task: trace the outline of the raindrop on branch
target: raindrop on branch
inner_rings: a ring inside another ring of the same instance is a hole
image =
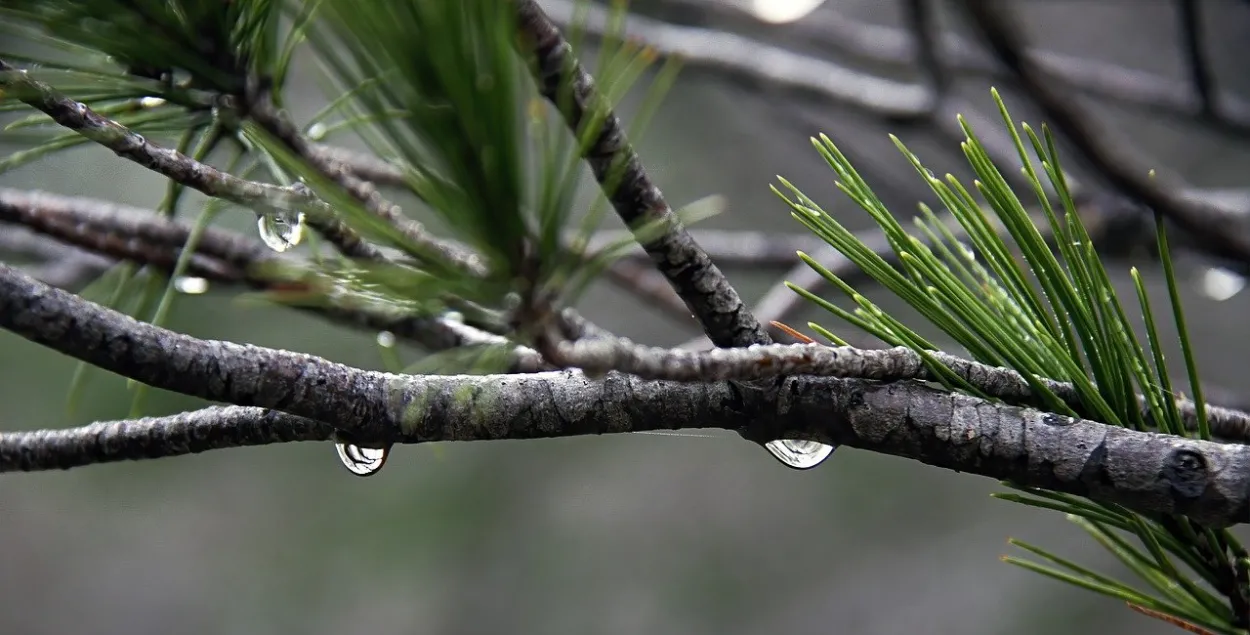
[[[319,141],[323,140],[329,131],[328,127],[324,123],[318,122],[310,126],[307,131],[307,136],[314,141]]]
[[[276,252],[283,252],[294,246],[298,245],[302,239],[304,228],[304,216],[303,212],[284,211],[266,213],[258,216],[257,224],[260,237],[265,244]]]
[[[765,448],[778,460],[789,467],[803,470],[812,468],[824,462],[835,450],[835,446],[827,445],[818,442],[802,440],[781,439],[766,443]]]
[[[358,476],[366,477],[375,474],[382,469],[389,455],[390,447],[376,448],[362,447],[349,442],[338,441],[335,445],[340,461],[349,471]]]

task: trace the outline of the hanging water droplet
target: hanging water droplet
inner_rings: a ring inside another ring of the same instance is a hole
[[[202,277],[186,276],[182,276],[175,279],[174,286],[177,291],[184,294],[193,295],[204,294],[208,289],[208,280]]]
[[[384,348],[390,348],[396,345],[396,337],[391,331],[380,331],[375,338],[378,345]]]
[[[307,136],[314,141],[321,141],[329,131],[327,126],[324,123],[318,122],[310,126],[307,131]]]
[[[146,109],[159,107],[165,104],[166,100],[162,98],[153,96],[147,96],[140,99],[139,103],[141,107]]]
[[[390,446],[383,448],[375,448],[363,447],[350,443],[339,441],[336,444],[336,450],[342,464],[353,474],[364,477],[373,475],[381,470],[389,455]]]
[[[797,469],[810,469],[822,463],[832,454],[836,447],[812,441],[784,439],[767,442],[764,447],[778,460],[789,467]]]
[[[1200,286],[1204,295],[1216,301],[1226,301],[1237,295],[1246,285],[1246,278],[1227,269],[1221,268],[1209,268],[1202,274]]]
[[[258,216],[257,224],[259,235],[266,245],[277,252],[283,252],[299,243],[302,239],[305,215],[301,212],[284,211],[266,213]]]

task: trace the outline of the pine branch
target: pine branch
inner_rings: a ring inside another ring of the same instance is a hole
[[[309,148],[309,156],[314,160],[329,165],[339,166],[361,180],[380,186],[407,187],[408,183],[403,170],[394,164],[367,153],[360,152],[326,144],[312,143]]]
[[[962,141],[964,132],[956,124],[955,113],[975,119],[973,107],[959,100],[947,99],[935,112],[922,87],[885,81],[829,62],[730,33],[670,24],[632,14],[625,23],[628,35],[665,55],[678,55],[686,65],[726,74],[752,84],[794,88],[822,99],[852,105],[890,119],[918,120],[932,113],[931,119],[943,131]],[[1173,109],[1187,112],[1195,110],[1188,86],[1128,69],[1031,49],[1027,53],[1028,59],[1071,84],[1096,92],[1105,87],[1109,97],[1147,106],[1175,102]],[[882,61],[910,63],[919,55],[915,38],[903,30],[854,22],[829,11],[820,11],[810,20],[774,29],[805,34],[803,38],[828,43]],[[1241,196],[1235,201],[1214,191],[1177,187],[1174,194],[1208,213],[1212,227],[1233,227],[1233,235],[1250,235],[1250,204]],[[999,70],[1002,65],[949,32],[941,38],[940,58],[961,70]],[[1249,267],[1244,261],[1216,254],[1202,233],[1183,232],[1184,247],[1220,257],[1242,271]],[[607,11],[590,5],[583,25],[588,34],[601,36],[607,33]],[[736,24],[742,22],[741,10],[693,0],[689,3]],[[550,10],[563,25],[571,22],[574,14],[571,2],[550,0]],[[1004,156],[1015,162],[1015,150],[1009,146],[991,156]],[[998,124],[973,126],[987,136],[994,133]],[[1011,170],[1005,176],[1013,179],[1017,174]],[[1069,174],[1069,187],[1076,184]],[[1232,102],[1225,100],[1226,112]]]
[[[543,95],[560,110],[569,128],[577,134],[593,112],[605,115],[599,132],[585,156],[604,192],[623,221],[634,231],[643,223],[664,223],[661,236],[643,241],[642,245],[699,322],[713,343],[722,347],[769,343],[771,339],[721,272],[678,220],[658,187],[651,181],[615,114],[595,88],[594,81],[574,56],[571,46],[534,0],[516,0],[518,23],[527,45],[537,57],[536,81]]]
[[[154,267],[168,274],[171,270],[192,231],[187,225],[147,210],[87,198],[63,196],[39,192],[0,188],[0,221],[17,223],[63,242],[89,251]],[[425,317],[397,314],[360,307],[324,306],[296,306],[300,310],[369,331],[389,331],[399,338],[415,342],[429,350],[438,351],[461,347],[505,344],[505,339],[444,317]],[[271,264],[290,260],[271,251],[257,241],[239,234],[209,227],[202,235],[191,263],[190,273],[214,282],[246,285],[259,290],[273,290],[281,281],[259,274]],[[526,347],[515,347],[509,369],[513,372],[534,372],[548,368],[535,351]]]
[[[915,459],[928,464],[1121,504],[1143,513],[1183,514],[1214,528],[1250,520],[1250,446],[1205,442],[1136,431],[988,402],[910,382],[880,383],[859,379],[788,377],[774,393],[743,393],[726,382],[660,382],[614,373],[593,382],[576,372],[475,376],[401,376],[357,369],[304,354],[194,338],[140,322],[38,282],[0,264],[0,326],[40,344],[152,386],[212,400],[264,408],[326,422],[364,442],[410,443],[452,440],[525,439],[663,429],[718,427],[739,431],[748,439],[807,438]],[[86,450],[81,443],[34,443],[22,435],[20,454],[0,457],[4,469],[14,469],[18,460],[29,469],[50,469],[96,453],[110,456],[100,441]],[[153,423],[124,428],[107,439],[114,446],[153,433]],[[18,447],[6,434],[0,434],[0,448]],[[91,444],[88,434],[67,432],[69,436]]]
[[[244,180],[192,159],[176,151],[162,147],[121,125],[95,112],[84,104],[64,96],[47,84],[30,78],[26,72],[0,59],[0,90],[8,91],[21,101],[46,114],[58,123],[111,150],[122,157],[204,194],[254,209],[261,213],[302,209],[310,212],[310,225],[351,258],[379,259],[382,255],[336,218],[332,208],[303,188],[283,187]]]
[[[300,133],[298,129],[281,113],[275,110],[271,104],[261,99],[247,105],[245,114],[324,175],[342,187],[353,197],[362,203],[369,212],[389,223],[415,244],[432,254],[437,254],[440,260],[463,272],[480,277],[486,276],[485,267],[478,256],[459,246],[439,240],[431,236],[420,223],[405,216],[399,206],[385,199],[374,184],[357,176],[354,171],[341,164],[326,160],[324,154]]]

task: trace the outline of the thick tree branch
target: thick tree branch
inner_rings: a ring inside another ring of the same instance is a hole
[[[680,223],[657,186],[650,180],[616,116],[595,88],[593,80],[574,56],[570,45],[534,0],[516,0],[520,29],[527,45],[537,57],[536,81],[543,95],[560,110],[570,130],[580,131],[591,112],[605,115],[595,141],[585,156],[594,174],[617,213],[631,230],[640,230],[643,223],[663,223],[663,234],[641,243],[715,345],[723,347],[743,346],[771,342],[768,334],[751,313],[726,278]]]
[[[159,146],[127,128],[95,112],[83,103],[70,99],[44,83],[30,78],[26,72],[0,60],[0,88],[10,92],[21,101],[46,114],[58,123],[111,150],[118,155],[186,186],[210,196],[255,209],[260,213],[301,209],[309,212],[309,223],[349,257],[379,259],[381,254],[335,217],[333,209],[304,188],[287,188],[244,180],[192,159],[176,151]]]
[[[549,343],[542,350],[546,358],[561,366],[580,369],[593,376],[616,370],[646,379],[676,381],[747,381],[794,375],[867,379],[883,381],[915,380],[938,381],[919,354],[905,347],[872,350],[806,344],[753,346],[745,348],[719,349],[698,352],[638,345],[625,338],[600,335],[593,339],[579,339],[576,333],[569,333],[567,339]],[[1045,402],[1019,373],[1009,369],[994,367],[935,351],[928,353],[934,360],[983,393],[1014,405],[1045,406]],[[1250,414],[1208,406],[1208,416],[1212,431],[1217,437],[1250,444]],[[1043,386],[1078,413],[1084,411],[1078,391],[1070,384],[1037,377]],[[1176,403],[1188,429],[1197,429],[1196,404],[1179,398]],[[1138,396],[1143,410],[1147,407],[1145,398]]]
[[[304,354],[194,338],[140,322],[38,282],[0,264],[0,325],[33,341],[149,385],[207,399],[271,409],[332,424],[364,442],[408,443],[443,440],[522,439],[691,427],[719,427],[742,432],[748,439],[804,438],[902,456],[944,467],[1121,504],[1140,512],[1182,514],[1215,528],[1250,521],[1250,446],[1205,442],[1130,430],[992,403],[910,382],[882,384],[867,380],[794,377],[783,380],[776,393],[742,392],[727,382],[660,382],[614,373],[594,381],[577,372],[481,376],[403,376],[360,370]],[[29,469],[55,467],[96,451],[72,442],[51,443],[71,456],[63,459],[22,437],[22,451],[0,457],[6,464],[21,461]],[[103,437],[115,446],[152,433],[153,422]],[[19,447],[1,434],[0,448]],[[91,444],[85,433],[63,433]],[[95,449],[107,453],[98,440]]]

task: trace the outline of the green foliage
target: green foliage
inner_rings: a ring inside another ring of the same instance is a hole
[[[583,156],[598,133],[606,113],[594,113],[571,135],[557,113],[538,95],[517,48],[513,11],[507,3],[432,3],[412,1],[363,4],[341,0],[325,0],[306,34],[337,91],[345,96],[331,107],[348,113],[356,132],[380,155],[405,168],[407,189],[453,233],[451,237],[482,255],[486,271],[467,275],[440,251],[383,222],[314,169],[253,126],[247,129],[249,138],[341,212],[345,221],[362,235],[399,250],[440,279],[461,278],[460,290],[475,292],[475,300],[497,305],[513,291],[553,303],[569,301],[621,251],[613,248],[588,256],[584,245],[603,214],[602,204],[578,218],[577,207]],[[621,98],[654,61],[654,54],[638,45],[609,36],[601,52],[600,89],[613,100]],[[644,112],[644,119],[673,78],[675,64],[661,70]]]
[[[75,54],[68,62],[56,59],[34,59],[47,67],[79,72],[118,87],[139,78],[182,84],[181,89],[199,89],[230,94],[242,92],[247,76],[269,77],[279,70],[276,66],[280,47],[279,30],[282,2],[271,0],[227,1],[215,0],[8,0],[0,12],[7,20],[3,28],[15,37]],[[186,74],[186,81],[178,82],[175,73]],[[119,65],[125,72],[107,72]]]
[[[982,203],[954,176],[937,177],[896,138],[895,144],[965,233],[962,241],[930,207],[921,204],[915,234],[907,231],[826,135],[812,143],[837,176],[836,186],[869,214],[885,233],[899,264],[895,266],[876,254],[786,179],[773,189],[791,208],[792,216],[839,251],[982,362],[1014,369],[1023,375],[1052,411],[1141,430],[1152,426],[1167,434],[1190,436],[1176,406],[1177,395],[1164,366],[1156,320],[1138,271],[1132,271],[1148,339],[1143,347],[1078,214],[1058,161],[1053,137],[1043,125],[1041,137],[1026,124],[1017,129],[996,91],[994,95],[1041,213],[1030,215],[972,130],[961,118],[966,138],[961,147],[976,176],[973,186]],[[1147,518],[1120,507],[1030,488],[1024,494],[1001,494],[1000,498],[1065,513],[1115,555],[1155,591],[1154,595],[1098,574],[1027,543],[1012,543],[1050,562],[1050,566],[1010,557],[1007,561],[1220,633],[1239,633],[1228,601],[1217,594],[1237,591],[1228,577],[1245,551],[1228,531],[1210,531],[1181,517]],[[858,306],[851,312],[802,288],[790,288],[844,321],[865,330],[889,344],[916,350],[948,388],[985,396],[927,355],[937,347],[804,253],[799,256]],[[1162,222],[1158,223],[1159,247],[1193,393],[1199,397],[1196,437],[1210,437]],[[1073,411],[1038,381],[1039,377],[1071,383],[1080,396],[1081,410]],[[830,330],[814,323],[812,329],[837,341]],[[1133,547],[1122,535],[1135,535],[1143,547]],[[1037,174],[1032,160],[1040,161],[1046,182]],[[1058,198],[1058,211],[1045,186]],[[1137,395],[1145,397],[1145,417]]]

